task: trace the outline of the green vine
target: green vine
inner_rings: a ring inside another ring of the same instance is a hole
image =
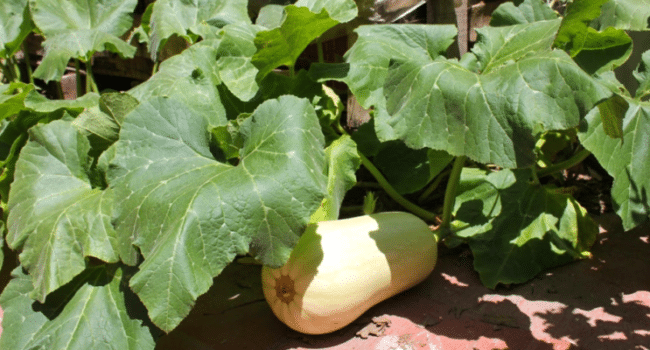
[[[591,152],[585,149],[583,149],[576,153],[570,158],[566,160],[559,163],[553,164],[547,167],[543,168],[537,170],[536,173],[539,178],[553,174],[561,171],[567,169],[571,168],[579,164],[591,154]]]
[[[375,178],[379,184],[388,195],[399,204],[409,211],[423,219],[430,221],[435,221],[437,217],[435,214],[428,211],[411,202],[398,193],[381,173],[363,154],[359,153],[360,158],[362,163]]]
[[[455,158],[454,162],[448,181],[445,193],[443,208],[442,221],[438,230],[442,238],[451,233],[450,230],[450,226],[452,219],[452,214],[455,203],[458,183],[460,182],[460,176],[466,160],[466,156],[460,156]]]

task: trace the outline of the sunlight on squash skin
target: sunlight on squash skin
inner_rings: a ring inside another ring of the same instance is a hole
[[[322,334],[335,331],[348,325],[370,308],[380,302],[420,283],[432,272],[437,259],[437,240],[426,223],[410,213],[398,212],[387,212],[342,220],[322,222],[309,226],[295,247],[287,263],[280,268],[274,269],[264,266],[262,270],[262,284],[265,297],[277,317],[292,329],[306,334]]]

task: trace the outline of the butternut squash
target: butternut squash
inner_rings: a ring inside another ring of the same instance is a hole
[[[280,268],[274,269],[264,266],[262,270],[262,284],[265,297],[277,317],[292,329],[306,334],[322,334],[335,331],[348,325],[370,308],[380,302],[420,283],[433,271],[437,258],[437,241],[426,223],[412,214],[403,212],[386,212],[341,220],[320,222],[309,226],[299,240],[286,264]]]

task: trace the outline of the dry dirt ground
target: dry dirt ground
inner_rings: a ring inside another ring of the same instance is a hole
[[[191,314],[179,327],[159,341],[157,350],[200,350],[217,349],[304,350],[308,349],[349,350],[357,349],[382,350],[415,350],[514,349],[521,350],[554,349],[631,349],[650,350],[650,223],[624,233],[616,216],[606,215],[597,219],[601,225],[601,235],[592,250],[593,258],[580,261],[545,272],[528,283],[491,290],[483,287],[472,267],[471,255],[466,251],[441,249],[439,261],[432,275],[423,283],[372,308],[352,324],[332,334],[315,336],[303,335],[291,330],[275,318],[262,296],[259,266],[232,264],[215,280],[215,286],[199,299]]]
[[[592,249],[593,257],[551,270],[524,284],[490,290],[481,285],[477,273],[473,270],[471,256],[462,250],[441,250],[439,262],[431,276],[421,284],[372,308],[351,325],[331,334],[315,336],[302,334],[292,331],[275,318],[262,296],[259,278],[259,267],[234,264],[215,280],[215,287],[199,300],[191,315],[174,331],[161,339],[157,348],[161,350],[193,349],[266,349],[270,350],[307,349],[350,350],[354,349],[393,350],[519,349],[523,350],[552,349],[631,349],[650,350],[650,223],[624,233],[617,217],[611,214],[596,218],[601,225],[600,237]]]

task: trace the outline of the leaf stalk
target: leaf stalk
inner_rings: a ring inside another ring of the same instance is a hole
[[[19,69],[18,71],[16,67],[15,60],[12,58],[14,57],[10,57],[5,60],[5,63],[3,67],[3,73],[5,78],[8,83],[19,81]]]
[[[323,49],[322,38],[318,36],[316,44],[317,45],[318,61],[320,63],[324,63],[324,56]]]
[[[442,238],[450,233],[450,226],[452,219],[452,214],[455,203],[455,200],[457,192],[457,187],[459,183],[462,170],[466,161],[467,156],[460,156],[455,158],[450,174],[445,192],[443,208],[442,221],[438,230],[442,232]]]
[[[33,86],[34,84],[33,71],[31,65],[31,59],[28,51],[23,42],[22,49],[24,55],[24,59],[26,67],[26,71],[28,76],[29,84],[30,82]]]
[[[81,70],[80,63],[79,59],[75,59],[75,68],[76,88],[76,96],[79,97],[83,96],[87,90],[84,90],[81,81]]]
[[[97,87],[92,70],[92,57],[86,63],[86,91],[88,92],[92,91],[93,92],[99,93],[98,87]]]
[[[549,166],[544,168],[538,169],[536,173],[539,178],[550,175],[554,173],[559,172],[563,170],[571,168],[579,164],[592,153],[586,149],[583,149],[576,153],[570,158],[566,160],[559,163],[553,164]]]
[[[442,181],[444,177],[445,177],[450,174],[451,170],[447,170],[445,171],[440,173],[428,187],[422,193],[418,199],[418,202],[421,203],[425,202],[430,195],[434,192]]]
[[[377,183],[373,182],[360,181],[356,182],[355,186],[363,188],[370,188],[377,189],[382,187]]]
[[[426,210],[411,202],[398,193],[389,183],[385,177],[381,173],[362,153],[358,153],[362,163],[375,178],[379,184],[390,197],[406,209],[423,219],[430,221],[436,221],[436,215]]]

